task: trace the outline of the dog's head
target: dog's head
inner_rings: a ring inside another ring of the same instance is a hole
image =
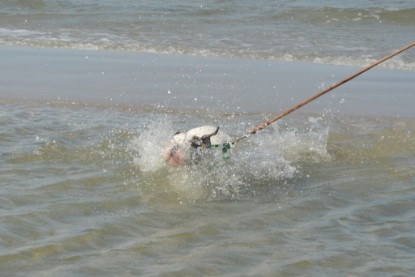
[[[182,165],[191,160],[200,154],[200,149],[207,149],[212,147],[212,145],[217,143],[217,136],[219,131],[219,127],[204,126],[192,129],[185,133],[179,132],[175,133],[172,142],[173,146],[168,149],[166,155],[166,160],[170,165],[174,166],[178,166]]]
[[[195,135],[193,136],[192,137],[190,141],[193,148],[210,148],[212,145],[211,141],[211,137],[217,135],[218,131],[219,131],[219,127],[217,127],[215,131],[209,134],[204,135],[200,137]]]

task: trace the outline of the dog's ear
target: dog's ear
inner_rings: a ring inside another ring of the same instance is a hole
[[[191,140],[190,139],[191,145],[194,148],[202,147],[209,148],[211,147],[211,142],[210,138],[218,133],[219,129],[219,127],[217,127],[217,129],[213,132],[211,134],[203,135],[201,138],[197,136],[193,136]]]
[[[206,135],[202,136],[201,140],[202,139],[203,142],[203,139],[209,138],[210,140],[210,137],[215,136],[218,132],[219,131],[219,127],[217,127],[217,128],[213,133]]]
[[[218,133],[219,129],[219,127],[217,127],[217,128],[213,133],[206,135],[202,136],[201,140],[202,142],[202,146],[203,144],[206,148],[210,148],[211,146],[211,142],[210,138],[213,136],[214,136]]]

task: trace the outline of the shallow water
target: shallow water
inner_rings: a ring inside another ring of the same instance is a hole
[[[157,110],[148,111],[132,106],[127,110],[112,106],[61,104],[14,100],[1,102],[0,131],[1,174],[0,195],[0,267],[3,274],[42,276],[70,275],[167,276],[197,275],[232,276],[335,275],[410,276],[414,269],[413,258],[415,248],[413,203],[415,199],[415,142],[413,138],[415,123],[412,119],[335,116],[331,114],[297,114],[248,139],[232,149],[231,160],[223,160],[221,154],[215,153],[201,163],[180,168],[171,168],[165,165],[161,153],[174,131],[205,124],[216,124],[233,137],[239,136],[269,115],[260,113],[234,115],[201,113],[174,113]]]
[[[415,130],[414,89],[415,50],[409,50],[243,141],[232,149],[228,161],[218,151],[210,151],[201,161],[178,168],[168,167],[162,158],[173,133],[202,125],[218,126],[233,138],[240,137],[257,125],[351,74],[360,68],[411,42],[415,36],[415,1],[246,1],[179,1],[1,0],[0,5],[0,84],[0,276],[386,276],[412,276],[414,271],[415,237],[414,203],[415,199]]]

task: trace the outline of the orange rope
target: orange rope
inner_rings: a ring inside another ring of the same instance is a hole
[[[242,139],[254,134],[268,126],[278,120],[293,112],[318,98],[336,88],[342,85],[360,75],[383,62],[393,57],[414,46],[415,46],[415,41],[410,44],[377,61],[366,67],[353,74],[339,82],[326,89],[325,89],[304,101],[289,109],[282,113],[267,121],[262,123],[250,131],[245,135],[235,140],[232,144],[236,143]]]

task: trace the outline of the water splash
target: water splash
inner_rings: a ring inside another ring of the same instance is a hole
[[[232,148],[229,160],[223,158],[221,149],[210,149],[202,159],[178,168],[170,167],[164,160],[165,151],[174,132],[172,119],[162,118],[152,120],[142,132],[130,142],[130,150],[136,152],[134,162],[143,174],[143,182],[152,187],[157,183],[165,192],[176,194],[178,199],[193,202],[199,200],[241,199],[255,195],[259,192],[281,187],[287,185],[287,181],[293,180],[302,174],[297,163],[312,163],[324,161],[330,158],[326,148],[329,128],[323,117],[309,117],[306,125],[302,127],[294,125],[288,127],[276,125],[274,128],[270,128]]]
[[[143,172],[156,171],[165,166],[164,155],[167,147],[171,138],[174,133],[171,119],[165,117],[161,117],[153,120],[148,124],[144,130],[139,131],[139,135],[130,142],[129,149],[135,153],[134,158],[134,164],[138,166]]]

